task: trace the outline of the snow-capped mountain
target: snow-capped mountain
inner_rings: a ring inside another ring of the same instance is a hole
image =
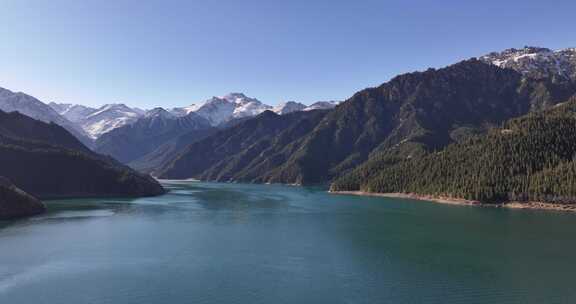
[[[209,121],[193,112],[183,116],[176,116],[162,108],[156,108],[149,111],[143,116],[132,123],[119,127],[104,134],[97,139],[95,145],[95,150],[100,153],[110,155],[123,162],[128,163],[133,161],[153,151],[166,142],[186,133],[193,131],[213,129]]]
[[[136,108],[132,108],[122,104],[107,104],[97,109],[77,104],[57,103],[51,102],[49,106],[70,121],[76,124],[86,132],[92,139],[96,139],[101,135],[111,130],[132,122],[144,115],[146,111]]]
[[[333,101],[325,101],[317,102],[309,106],[293,101],[289,101],[273,107],[263,103],[257,99],[248,97],[241,93],[232,93],[221,97],[213,97],[203,102],[190,105],[186,107],[175,108],[167,110],[160,107],[147,111],[129,107],[124,104],[108,104],[97,109],[77,104],[50,103],[50,107],[58,113],[77,125],[92,139],[97,139],[104,134],[120,127],[134,123],[141,118],[151,118],[146,120],[158,124],[165,124],[167,120],[183,117],[193,113],[207,120],[211,126],[224,126],[231,121],[255,116],[267,110],[271,110],[279,114],[285,114],[297,111],[304,111],[318,109],[331,109],[338,103]]]
[[[523,74],[528,77],[535,78],[542,78],[549,77],[556,80],[567,80],[576,81],[576,48],[570,48],[558,50],[552,50],[547,48],[531,47],[526,47],[522,49],[510,49],[500,52],[494,52],[479,58],[483,61],[500,67],[513,69]]]
[[[272,110],[274,112],[281,115],[299,111],[301,111],[307,108],[307,106],[301,103],[293,101],[289,101],[280,104],[274,107]]]
[[[188,106],[184,107],[179,107],[173,108],[169,110],[168,111],[174,115],[179,116],[184,116],[192,112],[194,112],[198,110],[205,102],[202,102],[198,104],[192,104]]]
[[[94,112],[77,122],[81,125],[81,126],[91,137],[95,139],[104,134],[112,130],[133,122],[146,113],[142,110],[129,107],[123,104],[108,104],[101,107]]]
[[[312,104],[304,109],[303,110],[303,111],[307,111],[321,109],[333,109],[337,105],[340,103],[337,101],[320,101]]]
[[[81,128],[64,117],[47,105],[34,97],[21,92],[14,92],[0,87],[0,110],[7,112],[17,111],[27,116],[46,122],[52,122],[62,126],[84,143],[90,145],[91,141],[88,135]]]
[[[97,109],[81,105],[66,103],[58,103],[52,102],[48,104],[48,105],[57,112],[72,122],[77,123],[81,122],[84,119],[91,114],[97,111]]]
[[[207,119],[214,126],[216,126],[231,120],[232,119],[255,116],[266,110],[272,110],[271,106],[264,104],[257,99],[248,97],[241,93],[233,93],[220,97],[213,97],[200,104],[196,104],[183,108],[177,108],[172,110],[172,113],[176,115],[184,115],[193,112]]]
[[[173,119],[177,117],[177,116],[161,107],[157,107],[153,109],[146,111],[144,115],[142,116],[145,118],[154,118]]]
[[[167,125],[171,120],[175,120],[179,117],[175,115],[160,107],[158,107],[153,109],[146,112],[142,117],[138,119],[136,123],[143,121],[145,121],[147,125],[146,128],[162,127]]]

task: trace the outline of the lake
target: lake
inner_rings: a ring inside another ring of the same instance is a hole
[[[329,194],[320,189],[270,185],[253,185],[188,182],[164,182],[171,192],[161,197],[134,199],[80,199],[48,202],[50,212],[42,216],[11,222],[0,222],[0,303],[73,303],[122,304],[171,303],[458,303],[576,303],[574,280],[576,273],[576,215],[551,212],[452,206],[419,201]]]

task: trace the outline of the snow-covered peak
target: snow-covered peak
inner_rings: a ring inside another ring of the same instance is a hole
[[[52,102],[48,105],[61,115],[73,122],[77,123],[83,120],[84,118],[97,111],[97,109],[81,105],[76,104],[62,103],[56,103]]]
[[[131,123],[135,121],[144,114],[142,110],[131,108],[123,104],[114,103],[116,104],[108,104],[104,105],[83,119],[81,123],[82,128],[93,138],[97,138],[103,134],[121,126]]]
[[[173,119],[177,117],[163,108],[159,107],[158,107],[156,108],[155,108],[146,112],[144,116],[146,118],[156,118],[169,119]]]
[[[274,107],[272,111],[276,113],[281,115],[299,111],[301,111],[307,108],[307,106],[301,103],[293,101],[289,101],[282,103]]]
[[[272,108],[271,106],[263,104],[263,103],[256,99],[250,98],[238,98],[234,100],[236,107],[233,113],[233,118],[239,118],[255,116],[267,110],[271,110]]]
[[[195,111],[203,104],[191,104],[191,105],[184,107],[176,107],[169,110],[170,113],[178,117],[187,115],[187,114]]]
[[[104,112],[109,112],[113,111],[114,112],[119,112],[130,113],[136,115],[140,115],[141,111],[131,108],[124,104],[120,103],[114,103],[110,104],[106,104],[97,109],[98,110],[92,114],[97,115]]]
[[[65,103],[50,103],[49,106],[61,115],[78,125],[87,135],[93,139],[97,138],[101,135],[111,130],[132,122],[146,114],[146,111],[138,108],[133,108],[121,103],[116,103],[106,104],[96,109],[82,105]]]
[[[230,101],[246,99],[253,99],[248,97],[244,94],[242,93],[232,92],[234,93],[230,93],[220,98],[230,100]]]
[[[304,109],[302,110],[304,111],[308,111],[322,109],[332,109],[338,105],[340,103],[337,101],[320,101],[312,104]]]
[[[143,115],[135,120],[135,121],[129,124],[132,126],[136,126],[136,128],[154,129],[157,128],[164,128],[170,124],[178,118],[177,116],[160,107],[157,107],[148,111]]]
[[[494,52],[484,56],[480,57],[480,60],[500,67],[513,69],[528,77],[537,78],[545,78],[550,77],[554,79],[572,80],[576,81],[576,48],[570,48],[558,50],[553,50],[545,48],[535,47],[525,47],[521,49],[508,49],[501,52]]]
[[[242,93],[232,93],[222,96],[215,96],[203,102],[193,104],[187,107],[171,109],[171,113],[178,116],[183,116],[191,113],[195,113],[209,121],[214,126],[216,126],[236,118],[251,117],[259,114],[266,110],[272,109],[272,107],[264,104],[255,98],[248,97]]]
[[[241,93],[231,93],[219,98],[222,99],[241,105],[252,103],[260,104],[262,103],[258,100],[254,98],[247,97],[245,94]]]
[[[79,127],[61,115],[49,106],[34,97],[21,92],[13,92],[7,89],[0,88],[0,110],[7,112],[12,112],[16,111],[20,113],[38,120],[46,122],[53,122],[65,128],[83,142],[88,145],[91,143],[86,133]]]

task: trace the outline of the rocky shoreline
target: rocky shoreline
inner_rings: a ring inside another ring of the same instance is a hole
[[[329,193],[335,194],[348,195],[369,196],[393,198],[409,199],[426,201],[444,204],[467,206],[472,206],[494,208],[522,209],[555,211],[570,212],[576,212],[576,205],[538,202],[508,202],[501,204],[491,204],[483,203],[478,201],[447,197],[440,196],[424,195],[412,193],[376,193],[360,191],[334,191],[330,190]]]

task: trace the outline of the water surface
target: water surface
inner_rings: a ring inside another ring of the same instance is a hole
[[[165,185],[172,191],[160,197],[129,200],[113,199],[86,199],[49,202],[50,213],[42,216],[13,222],[0,222],[0,303],[99,303],[172,303],[527,303],[574,303],[576,299],[574,283],[576,246],[576,215],[551,212],[488,209],[453,206],[399,199],[331,195],[318,189],[268,185],[250,185],[189,182],[172,182]]]

